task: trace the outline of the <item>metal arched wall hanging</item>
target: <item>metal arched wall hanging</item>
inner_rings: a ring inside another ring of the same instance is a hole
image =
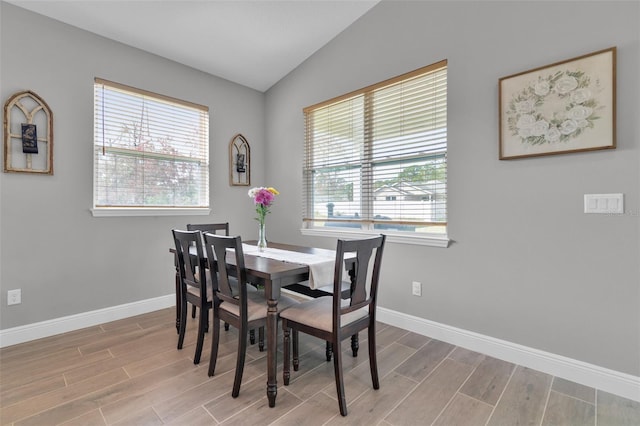
[[[8,99],[4,106],[4,172],[11,172],[36,173],[53,175],[53,119],[51,110],[42,98],[32,91],[23,91],[15,94]]]
[[[250,186],[250,168],[251,164],[250,155],[250,147],[248,142],[244,136],[240,134],[236,134],[232,139],[229,145],[229,171],[230,185],[235,186]]]

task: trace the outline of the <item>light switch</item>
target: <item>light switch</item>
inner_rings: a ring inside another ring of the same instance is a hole
[[[584,213],[607,214],[623,214],[624,212],[623,194],[584,194]]]

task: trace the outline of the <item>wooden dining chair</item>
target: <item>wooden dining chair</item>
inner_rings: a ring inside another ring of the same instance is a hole
[[[208,232],[216,234],[229,235],[229,225],[228,221],[223,223],[193,224],[187,224],[187,231],[200,231],[201,233]],[[196,308],[195,304],[192,308],[192,312],[191,315],[195,319],[197,306]],[[225,330],[228,330],[229,328],[228,324],[225,324]],[[203,242],[204,245],[204,239]]]
[[[211,356],[209,366],[208,375],[213,376],[215,372],[219,342],[219,324],[221,320],[238,329],[238,346],[236,368],[232,395],[235,399],[239,394],[246,355],[248,330],[253,328],[266,326],[267,310],[267,302],[263,291],[248,291],[247,276],[242,245],[241,236],[232,237],[216,235],[209,233],[204,233],[205,244],[210,270],[218,273],[211,273],[213,294],[213,330],[211,342]],[[299,302],[285,295],[281,295],[278,302],[279,307],[285,308]],[[227,262],[227,249],[234,260],[233,264]]]
[[[203,235],[205,232],[229,236],[229,225],[228,221],[223,223],[195,224],[187,224],[187,230],[192,231],[200,231]],[[264,346],[264,328],[259,328],[259,350],[263,352]],[[255,329],[249,329],[250,342],[252,345],[256,343]],[[192,306],[192,318],[195,318],[196,311],[196,307]],[[225,331],[228,331],[230,327],[225,321],[224,326]],[[255,287],[248,287],[248,291],[255,291]],[[204,245],[204,238],[203,243]]]
[[[382,235],[376,237],[350,241],[338,240],[337,245],[332,296],[328,296],[306,301],[282,310],[281,316],[284,333],[284,357],[283,376],[284,384],[288,386],[290,379],[290,335],[293,334],[293,365],[296,372],[299,368],[298,343],[298,332],[302,332],[322,339],[332,344],[335,349],[333,355],[336,386],[341,416],[347,416],[347,407],[344,390],[342,363],[341,341],[354,335],[363,329],[368,329],[368,344],[371,375],[374,389],[379,389],[379,380],[377,366],[375,334],[377,293],[382,255],[386,237]],[[355,262],[351,274],[351,293],[343,299],[343,272],[346,259],[353,259],[355,255]]]
[[[178,266],[180,301],[179,335],[177,348],[182,349],[186,330],[187,302],[201,310],[198,322],[198,331],[196,348],[194,358],[194,364],[199,364],[201,356],[205,332],[208,327],[209,310],[212,306],[213,297],[210,283],[207,283],[206,260],[203,249],[201,233],[197,231],[172,230],[176,251],[176,255]]]

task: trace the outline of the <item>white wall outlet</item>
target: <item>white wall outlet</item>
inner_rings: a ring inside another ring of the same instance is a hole
[[[412,284],[412,294],[415,296],[421,296],[421,283],[416,281],[413,281]]]
[[[12,305],[21,304],[21,289],[15,289],[13,290],[8,290],[7,295],[7,305]]]

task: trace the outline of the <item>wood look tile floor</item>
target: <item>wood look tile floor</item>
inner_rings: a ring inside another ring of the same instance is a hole
[[[258,351],[257,345],[249,347],[240,397],[231,397],[238,334],[232,329],[222,333],[216,376],[207,376],[210,336],[206,338],[202,364],[195,366],[192,361],[195,347],[196,321],[190,318],[184,349],[178,351],[173,308],[5,348],[0,350],[0,424],[16,426],[83,425],[330,425],[338,424],[389,425],[640,425],[640,403],[493,358],[381,323],[377,331],[378,358],[381,388],[372,390],[365,337],[362,332],[358,358],[351,357],[348,339],[343,346],[346,391],[349,414],[345,419],[339,415],[332,365],[324,360],[324,342],[301,335],[301,371],[292,372],[291,385],[283,387],[280,367],[278,379],[279,386],[276,407],[269,409],[266,397],[266,354]]]

